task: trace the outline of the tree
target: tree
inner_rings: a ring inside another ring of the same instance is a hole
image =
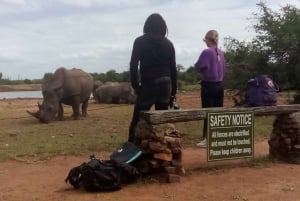
[[[119,74],[114,70],[110,70],[106,72],[106,74],[107,80],[111,81],[118,82],[121,80]]]
[[[275,12],[270,9],[263,3],[259,3],[258,5],[260,13],[253,14],[258,21],[258,24],[254,25],[254,28],[257,34],[257,39],[258,43],[268,51],[269,57],[269,62],[272,63],[279,68],[281,68],[280,73],[280,77],[284,77],[285,79],[281,81],[290,88],[296,88],[300,89],[300,63],[299,59],[300,47],[300,10],[294,6],[290,5],[281,8],[279,12]]]
[[[176,67],[178,73],[183,71],[184,70],[184,66],[180,64],[177,64]]]
[[[227,49],[225,55],[227,63],[227,71],[225,76],[224,85],[225,83],[225,88],[229,89],[238,90],[245,90],[246,85],[245,84],[249,78],[256,76],[257,74],[266,73],[270,74],[269,70],[268,61],[268,57],[265,52],[258,48],[252,43],[241,42],[235,39],[229,37],[225,39],[225,46]]]
[[[228,72],[225,83],[228,88],[235,89],[239,89],[239,86],[245,86],[246,81],[257,74],[266,73],[271,75],[280,85],[284,89],[300,89],[300,62],[299,58],[300,46],[300,10],[294,6],[290,5],[283,6],[279,11],[274,11],[267,7],[266,4],[261,2],[257,4],[259,12],[253,14],[254,18],[257,22],[253,27],[257,35],[250,43],[242,42],[232,38],[227,38],[225,46],[226,48],[226,57],[228,64]]]
[[[194,66],[190,66],[180,77],[180,79],[184,80],[187,84],[194,84],[199,83],[200,79],[201,81],[201,77],[200,73],[197,72]]]
[[[23,83],[24,82],[26,84],[32,84],[32,81],[28,79],[24,79]]]
[[[129,71],[125,71],[120,74],[121,80],[123,82],[130,82],[130,72]]]
[[[53,74],[54,73],[49,72],[47,73],[45,73],[43,77],[43,81],[46,82],[50,80],[52,78]]]

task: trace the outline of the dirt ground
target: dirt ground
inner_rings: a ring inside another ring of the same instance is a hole
[[[115,192],[97,193],[89,193],[82,190],[74,190],[71,185],[64,182],[65,177],[71,168],[78,165],[87,160],[86,156],[58,156],[46,161],[25,162],[13,161],[0,162],[0,201],[72,201],[76,200],[85,201],[97,200],[114,201],[162,201],[166,200],[175,201],[232,201],[300,201],[300,170],[299,165],[295,165],[276,162],[263,162],[258,165],[252,165],[244,159],[215,162],[206,162],[206,149],[194,147],[183,148],[183,164],[186,170],[187,174],[181,178],[179,183],[161,183],[154,179],[142,181],[124,186],[121,190]],[[182,106],[188,105],[198,107],[201,103],[197,101],[198,93],[181,93],[178,97],[178,103]],[[267,140],[255,144],[255,158],[265,158],[268,154],[268,145]],[[108,152],[98,153],[103,156],[110,156]],[[226,105],[230,105],[232,103],[227,101]],[[188,102],[191,100],[195,102]]]

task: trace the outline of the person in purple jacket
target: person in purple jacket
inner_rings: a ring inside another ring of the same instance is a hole
[[[215,107],[223,107],[224,94],[224,90],[222,84],[224,76],[225,70],[225,61],[224,54],[218,47],[218,40],[219,36],[217,30],[211,30],[206,33],[204,40],[208,48],[202,51],[195,65],[196,70],[202,75],[201,86],[201,92],[202,108]],[[206,139],[207,135],[207,120],[204,120],[203,133],[203,140],[198,143],[197,146],[202,147],[207,147],[207,141]]]

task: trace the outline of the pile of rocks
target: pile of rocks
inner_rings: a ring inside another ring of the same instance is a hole
[[[143,153],[139,160],[139,163],[136,165],[140,172],[144,174],[157,172],[162,173],[165,177],[166,181],[171,183],[180,181],[180,175],[185,174],[185,171],[182,165],[182,138],[179,132],[175,129],[175,125],[167,123],[168,124],[151,125],[142,119],[138,124],[135,131],[135,144],[142,149]]]
[[[290,163],[295,163],[300,164],[300,113],[293,113],[291,114],[281,115],[277,116],[275,120],[273,125],[273,129],[269,141],[269,150],[270,156],[280,160],[283,160]]]

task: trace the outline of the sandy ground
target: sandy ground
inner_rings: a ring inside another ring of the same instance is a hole
[[[149,182],[149,178],[144,184],[142,181],[124,186],[121,190],[115,192],[101,193],[89,193],[82,190],[76,190],[70,185],[63,182],[70,168],[78,165],[87,160],[86,157],[64,156],[59,156],[47,161],[42,161],[31,163],[24,163],[13,161],[0,163],[0,201],[72,201],[76,200],[85,201],[92,200],[131,201],[134,199],[138,201],[177,200],[175,201],[191,200],[195,201],[202,200],[218,201],[225,200],[254,201],[258,200],[283,201],[293,201],[300,200],[300,166],[280,163],[265,163],[261,166],[251,167],[243,160],[226,161],[214,163],[206,162],[206,149],[194,148],[185,148],[183,154],[183,163],[187,171],[187,175],[181,177],[181,182],[169,184],[156,181]],[[267,142],[264,141],[255,145],[256,157],[265,156],[268,152]],[[109,153],[100,153],[104,155]]]
[[[58,156],[46,161],[29,162],[9,161],[0,163],[0,201],[89,201],[93,200],[118,201],[162,201],[166,200],[177,201],[224,201],[295,201],[300,200],[300,169],[299,165],[295,165],[282,163],[261,162],[260,165],[253,166],[244,159],[240,160],[233,160],[217,162],[206,162],[206,149],[194,147],[183,148],[183,164],[187,172],[186,176],[181,176],[180,183],[161,183],[156,180],[146,180],[124,186],[121,190],[115,192],[97,193],[89,193],[82,190],[75,190],[70,184],[66,184],[64,180],[71,168],[78,165],[87,160],[87,156]],[[268,154],[268,145],[267,140],[255,144],[255,158],[265,158]],[[179,95],[178,102],[184,105],[190,100],[198,100],[199,93]],[[196,101],[189,106],[199,106],[200,102]],[[111,153],[104,152],[99,154],[102,156],[107,156]]]

